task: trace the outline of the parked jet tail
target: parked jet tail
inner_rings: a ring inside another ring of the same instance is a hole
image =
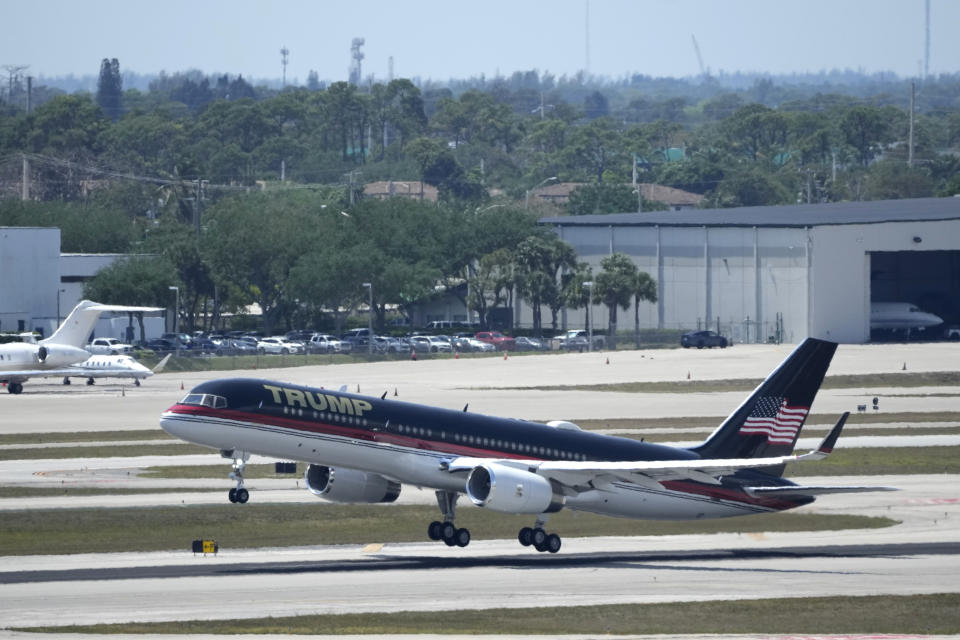
[[[691,449],[706,459],[777,457],[791,453],[837,347],[836,343],[808,338],[794,350],[717,429],[704,443]],[[768,473],[782,476],[783,464],[775,468],[763,469]]]
[[[63,322],[50,337],[40,341],[40,344],[51,344],[64,345],[83,348],[86,344],[102,312],[159,312],[165,309],[157,307],[145,307],[101,304],[87,300],[83,300],[75,307]]]

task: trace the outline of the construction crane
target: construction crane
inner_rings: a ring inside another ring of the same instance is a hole
[[[698,62],[700,70],[701,76],[704,80],[710,77],[709,70],[705,66],[702,58],[700,49],[695,35],[691,34],[692,41],[695,52]]]

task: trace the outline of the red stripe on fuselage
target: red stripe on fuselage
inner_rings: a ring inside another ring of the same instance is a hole
[[[375,431],[367,427],[353,427],[295,417],[267,415],[254,412],[225,409],[214,409],[202,406],[177,404],[169,408],[167,412],[239,421],[279,427],[296,431],[344,437],[371,442],[396,445],[414,449],[452,454],[458,456],[520,459],[527,460],[542,460],[534,455],[521,455],[514,452],[505,452],[496,450],[477,448],[450,442],[439,442],[383,431]]]
[[[669,490],[697,495],[771,509],[780,511],[801,506],[807,503],[787,500],[783,498],[752,496],[743,491],[724,487],[702,484],[685,480],[677,480],[673,481],[662,481],[662,485]]]

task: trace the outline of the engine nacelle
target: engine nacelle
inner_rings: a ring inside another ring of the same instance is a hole
[[[90,357],[90,353],[83,349],[67,345],[50,344],[40,346],[37,352],[38,361],[48,367],[57,367],[70,365],[82,362],[86,360]]]
[[[558,511],[563,507],[565,499],[553,486],[549,480],[532,472],[496,463],[490,463],[475,467],[469,474],[466,484],[466,493],[475,505],[506,513],[548,513]]]
[[[307,488],[316,496],[332,502],[343,503],[390,503],[396,501],[401,492],[401,484],[377,474],[346,468],[336,468],[319,465],[309,465],[304,475]]]

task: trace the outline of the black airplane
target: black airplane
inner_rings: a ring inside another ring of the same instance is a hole
[[[234,461],[232,502],[245,503],[250,498],[243,479],[243,465],[252,453],[308,463],[305,478],[308,489],[317,496],[338,503],[395,502],[403,484],[434,488],[443,519],[429,523],[428,536],[452,546],[467,546],[471,532],[454,524],[456,502],[463,493],[477,506],[500,512],[536,515],[534,526],[519,530],[519,542],[542,551],[558,552],[561,537],[543,530],[549,514],[565,508],[631,518],[677,520],[715,518],[785,510],[811,503],[818,494],[879,490],[886,487],[801,486],[781,477],[787,463],[822,459],[830,453],[849,413],[844,413],[817,449],[795,456],[792,451],[836,348],[837,344],[810,338],[802,343],[700,446],[682,448],[587,432],[567,421],[540,423],[457,411],[398,401],[258,379],[242,378],[213,380],[198,385],[162,415],[161,428],[180,439],[214,448]]]

